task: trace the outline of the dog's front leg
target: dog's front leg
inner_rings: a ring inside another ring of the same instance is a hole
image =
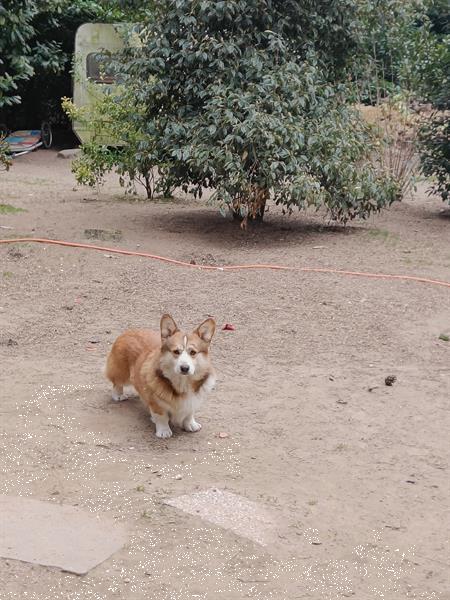
[[[190,413],[183,421],[182,425],[184,430],[190,432],[195,432],[200,430],[202,425],[195,420],[194,413]]]
[[[151,416],[154,423],[156,427],[156,436],[159,438],[168,438],[172,436],[172,431],[169,425],[169,417],[168,413],[159,414],[151,410]]]
[[[208,394],[213,391],[215,390],[217,380],[215,374],[210,374],[205,381],[202,386],[201,389],[204,393]]]

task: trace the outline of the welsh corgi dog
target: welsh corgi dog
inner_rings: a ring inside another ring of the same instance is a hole
[[[215,387],[216,377],[209,355],[209,347],[215,331],[215,321],[210,317],[190,333],[182,332],[169,314],[164,314],[160,322],[160,332],[148,330],[127,330],[115,340],[107,359],[106,375],[113,385],[112,398],[115,401],[127,400],[123,385],[132,384],[149,411],[156,428],[156,437],[161,438],[168,438],[172,436],[171,423],[189,432],[200,431],[201,425],[195,420],[195,412],[201,403]]]

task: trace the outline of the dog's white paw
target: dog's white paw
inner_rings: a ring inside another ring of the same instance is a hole
[[[156,435],[158,438],[165,439],[170,438],[172,435],[172,430],[168,427],[164,428],[160,427],[156,429]]]
[[[200,423],[199,423],[193,418],[190,419],[184,422],[183,427],[185,431],[190,432],[195,432],[199,431],[202,427]]]
[[[112,400],[116,402],[120,402],[128,399],[128,398],[127,394],[123,393],[119,393],[115,391],[113,391],[112,394]]]

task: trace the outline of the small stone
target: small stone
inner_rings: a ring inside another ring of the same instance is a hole
[[[122,238],[122,231],[118,230],[91,229],[85,229],[84,234],[87,239],[96,239],[106,241],[120,241]]]
[[[75,148],[73,149],[69,149],[61,150],[57,155],[58,158],[67,159],[72,159],[76,157],[80,154],[81,150],[79,148]]]
[[[176,480],[182,480],[182,476],[181,474],[177,474],[175,477]]]
[[[217,437],[221,438],[222,439],[227,438],[229,437],[229,433],[225,432],[219,432]]]

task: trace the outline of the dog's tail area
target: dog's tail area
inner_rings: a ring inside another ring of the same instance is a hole
[[[113,346],[107,358],[106,367],[104,373],[105,377],[110,380],[114,387],[121,387],[129,383],[130,377],[130,372],[129,363],[125,356],[119,355]]]

